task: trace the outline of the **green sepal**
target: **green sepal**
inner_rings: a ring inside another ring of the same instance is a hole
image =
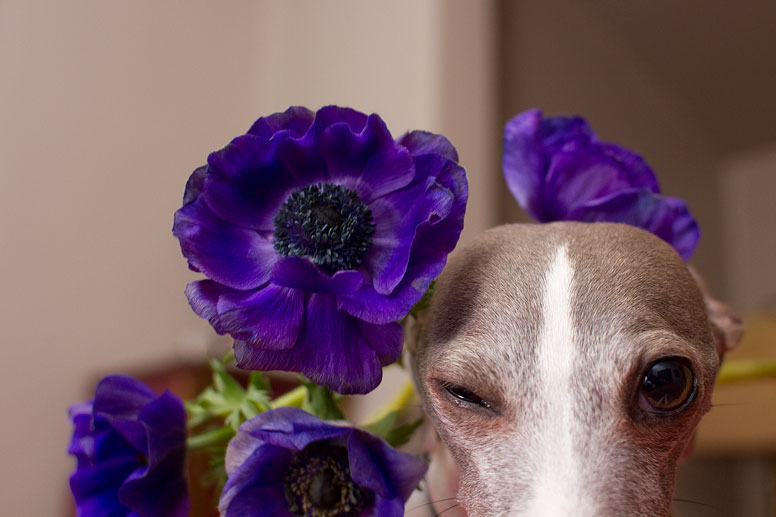
[[[268,392],[269,384],[259,372],[252,372],[246,389],[227,371],[225,360],[210,359],[209,364],[213,373],[213,385],[205,388],[194,401],[186,402],[185,406],[189,416],[188,421],[189,428],[195,428],[216,419],[221,420],[227,425],[236,431],[243,422],[269,409],[270,403]]]
[[[416,429],[422,424],[424,418],[420,418],[411,422],[397,426],[396,424],[399,414],[397,411],[392,411],[381,419],[364,427],[365,430],[382,438],[393,447],[398,447],[407,443],[411,438]]]
[[[309,381],[303,380],[300,382],[306,387],[307,392],[303,403],[301,409],[313,414],[324,420],[344,420],[344,416],[338,406],[338,402],[342,397],[326,387],[318,385]]]
[[[425,310],[430,306],[435,286],[435,281],[431,281],[427,290],[418,302],[416,302],[410,310],[409,313],[412,317],[417,317],[419,313]]]

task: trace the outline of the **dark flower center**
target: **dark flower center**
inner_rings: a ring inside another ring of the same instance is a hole
[[[291,194],[274,217],[274,247],[281,255],[306,257],[329,274],[342,270],[357,269],[361,264],[366,253],[372,244],[372,238],[375,232],[375,226],[370,209],[358,197],[356,192],[340,185],[325,184],[321,185],[311,185]]]
[[[328,446],[321,444],[311,444],[297,454],[286,471],[284,479],[285,495],[289,511],[294,515],[300,517],[355,517],[367,506],[372,495],[370,491],[355,484],[351,477],[346,448],[336,446]]]

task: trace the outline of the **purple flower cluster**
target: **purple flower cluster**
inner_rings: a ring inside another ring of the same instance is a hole
[[[218,333],[233,335],[238,366],[245,369],[299,371],[315,382],[342,393],[367,393],[380,384],[382,367],[398,360],[404,339],[398,320],[405,316],[441,271],[461,232],[468,190],[464,171],[457,163],[457,152],[444,137],[414,130],[395,141],[380,117],[330,105],[314,113],[300,106],[257,120],[247,133],[208,157],[207,165],[194,171],[186,186],[183,207],[176,212],[173,231],[192,270],[203,272],[209,279],[189,283],[186,293],[194,312],[209,321]]]
[[[559,116],[543,118],[539,109],[522,112],[507,123],[504,136],[503,168],[507,185],[521,207],[539,222],[566,220],[588,222],[616,222],[630,224],[654,233],[673,246],[683,259],[688,260],[699,240],[699,228],[681,199],[662,196],[654,173],[640,156],[618,145],[600,141],[583,118]]]
[[[226,467],[229,477],[218,506],[223,517],[287,517],[300,516],[333,517],[349,516],[400,517],[404,514],[404,504],[425,473],[427,466],[424,460],[395,450],[378,438],[354,428],[325,422],[299,409],[284,407],[263,413],[241,425],[237,435],[229,444],[226,455]]]
[[[185,477],[186,433],[186,415],[181,401],[167,390],[159,397],[143,383],[126,376],[114,375],[102,379],[97,387],[93,401],[71,406],[70,415],[74,430],[68,452],[77,458],[77,468],[69,480],[79,517],[129,516],[150,517],[181,517],[187,515],[189,507]]]

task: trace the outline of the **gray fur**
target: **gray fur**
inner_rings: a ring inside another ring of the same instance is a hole
[[[538,392],[537,351],[544,322],[543,290],[551,259],[564,246],[573,272],[571,287],[571,316],[574,338],[572,390],[557,396],[573,398],[573,455],[580,466],[582,487],[571,487],[559,496],[579,498],[577,515],[668,516],[673,494],[677,464],[702,415],[710,409],[712,387],[720,362],[703,297],[687,267],[671,247],[653,235],[630,226],[614,224],[553,223],[538,225],[507,225],[487,231],[472,243],[456,253],[439,279],[431,306],[407,332],[415,380],[426,411],[460,472],[459,504],[469,517],[504,517],[546,514],[536,510],[535,487],[544,459],[541,452],[546,431],[540,422],[547,403]],[[696,398],[682,412],[662,417],[649,416],[638,408],[637,389],[645,368],[658,358],[680,356],[687,360],[698,380]],[[465,387],[492,403],[491,411],[458,405],[443,388],[444,381]],[[457,496],[453,493],[431,493],[434,500]],[[438,505],[437,511],[451,505]]]

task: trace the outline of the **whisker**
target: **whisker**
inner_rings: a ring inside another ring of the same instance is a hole
[[[459,503],[457,503],[443,510],[437,514],[437,517],[438,517],[450,510],[459,506]]]
[[[425,503],[421,503],[411,508],[406,509],[408,512],[417,509],[430,505],[435,503],[449,501],[458,499],[455,497],[448,497],[450,498],[446,498],[434,500],[429,500]]]
[[[716,511],[720,511],[718,510],[720,509],[715,506],[710,504],[692,500],[686,499],[675,498],[674,497],[673,502],[685,503],[689,503],[698,505],[713,509]]]

